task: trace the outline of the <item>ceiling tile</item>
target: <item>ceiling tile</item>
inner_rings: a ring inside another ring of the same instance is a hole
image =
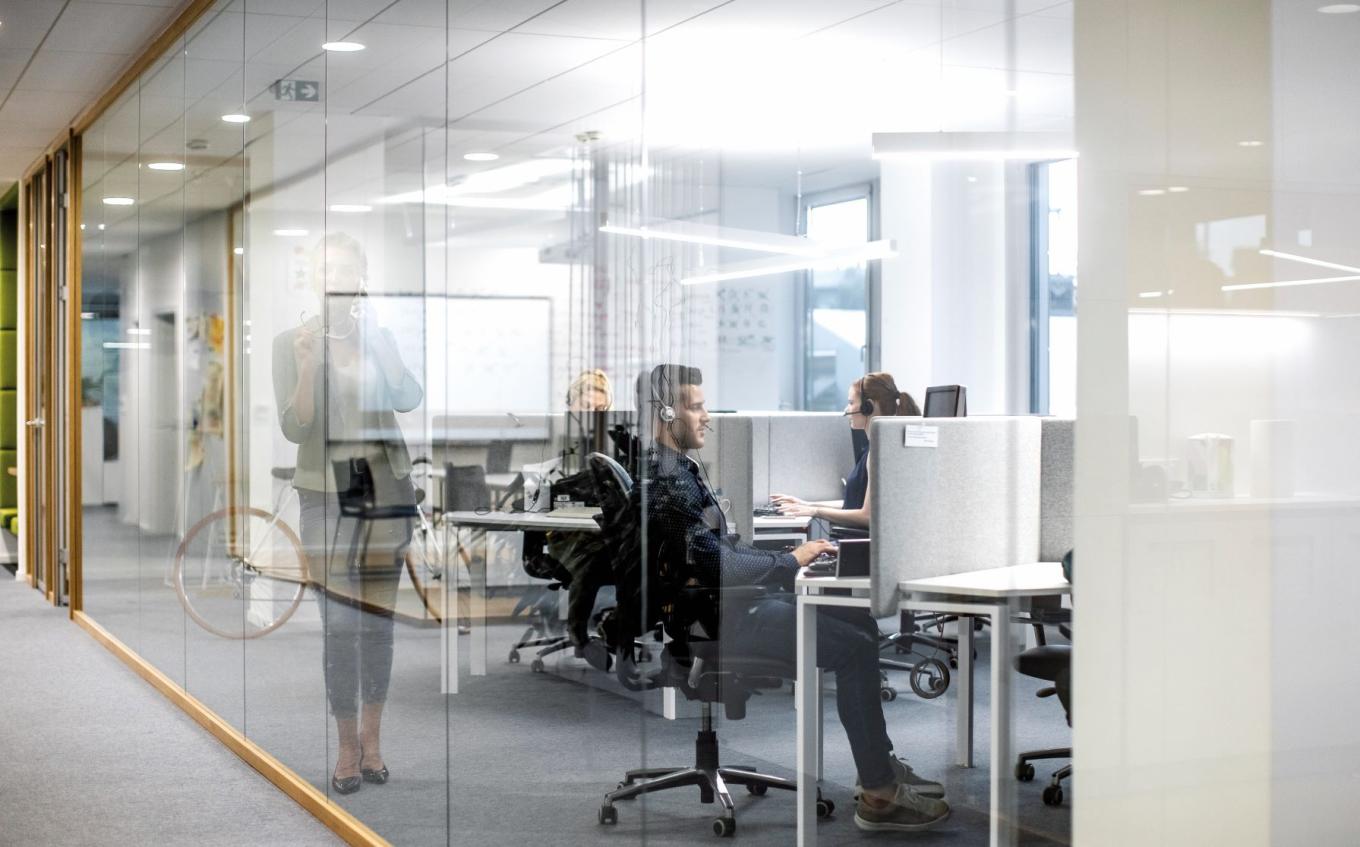
[[[5,106],[0,112],[0,126],[27,128],[50,128],[55,131],[68,124],[93,98],[87,94],[14,90]]]
[[[17,88],[23,90],[101,94],[113,81],[129,60],[129,55],[88,52],[57,51],[44,48],[38,52],[30,66],[18,83]]]
[[[0,147],[0,181],[9,180],[18,180],[23,174],[43,153],[44,147],[7,147]]]
[[[110,53],[139,54],[145,46],[174,16],[174,8],[112,3],[72,2],[54,26],[43,49],[63,51],[96,51]]]
[[[0,10],[0,21],[4,22],[0,30],[5,48],[21,48],[34,49],[41,43],[61,9],[61,3],[42,0],[19,0],[19,2],[6,2]]]
[[[25,48],[0,48],[0,98],[1,100],[18,79],[32,54],[32,50]]]

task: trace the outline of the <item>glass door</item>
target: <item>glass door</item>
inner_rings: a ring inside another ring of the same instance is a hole
[[[68,588],[65,552],[66,522],[60,494],[63,476],[62,445],[69,441],[59,389],[67,358],[63,351],[66,335],[62,323],[67,274],[68,151],[64,147],[52,155],[26,185],[26,248],[28,256],[27,301],[28,388],[25,406],[25,442],[28,488],[25,523],[27,560],[31,583],[57,605],[67,604]]]

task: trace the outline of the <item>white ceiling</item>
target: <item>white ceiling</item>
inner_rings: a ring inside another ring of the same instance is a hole
[[[136,0],[132,2],[105,2],[101,0],[6,0],[0,7],[0,192],[18,178],[84,107],[101,95],[149,41],[173,19],[181,0]]]
[[[489,168],[461,160],[467,150],[495,150],[501,167],[531,158],[568,156],[578,131],[600,130],[608,144],[635,148],[642,127],[640,90],[646,81],[647,143],[653,150],[696,151],[723,156],[723,183],[791,187],[800,172],[870,165],[869,133],[894,130],[985,129],[1069,129],[1072,115],[1071,0],[645,0],[273,0],[230,4],[208,14],[188,33],[184,50],[154,70],[86,136],[85,184],[101,180],[101,193],[139,197],[137,207],[101,208],[111,229],[119,216],[138,216],[145,236],[159,206],[169,226],[184,213],[227,206],[242,195],[248,178],[253,199],[275,184],[303,180],[301,206],[317,209],[324,195],[370,201],[420,182],[446,145],[451,179]],[[324,103],[276,102],[269,85],[281,77],[324,81]],[[139,157],[183,158],[190,166],[183,174],[153,174],[137,167]],[[362,53],[326,54],[319,43],[344,37],[364,42]],[[223,123],[220,115],[245,109],[254,119],[244,127]],[[402,144],[425,145],[423,156],[398,156]],[[364,148],[384,149],[376,174]],[[186,138],[204,141],[206,148],[185,154]],[[501,211],[477,210],[486,219],[517,217]],[[327,162],[324,187],[316,188],[319,163]]]

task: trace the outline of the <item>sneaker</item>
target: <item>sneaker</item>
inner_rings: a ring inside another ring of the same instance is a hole
[[[950,806],[943,800],[924,796],[905,785],[898,785],[896,797],[891,803],[880,808],[874,808],[861,798],[857,805],[854,821],[857,827],[866,831],[889,831],[912,832],[931,828],[947,820],[950,814]]]
[[[910,765],[895,756],[890,756],[890,762],[896,783],[910,787],[917,793],[927,797],[938,798],[945,798],[945,787],[940,783],[917,775]],[[857,779],[855,787],[854,800],[859,800],[862,787]]]

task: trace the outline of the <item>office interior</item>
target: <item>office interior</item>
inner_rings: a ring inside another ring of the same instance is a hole
[[[1360,5],[1296,0],[933,0],[918,2],[310,0],[189,2],[107,95],[91,102],[0,202],[0,553],[11,570],[344,840],[362,844],[691,844],[722,836],[769,846],[898,838],[924,844],[1352,844],[1360,825],[1353,803],[1360,680],[1343,653],[1360,626],[1350,550],[1360,503],[1355,328],[1360,317],[1355,77],[1344,72],[1360,43]],[[877,415],[869,425],[869,572],[798,587],[800,610],[844,590],[885,637],[879,704],[897,755],[943,786],[951,815],[924,832],[870,835],[856,826],[857,769],[837,716],[835,675],[720,676],[733,708],[649,620],[629,678],[612,623],[627,600],[613,561],[597,596],[576,565],[601,535],[601,453],[617,460],[639,491],[656,483],[644,452],[688,393],[644,377],[664,363],[697,368],[710,420],[694,459],[727,530],[773,552],[841,533],[832,520],[776,515],[776,494],[836,507],[860,455],[850,400],[866,373],[886,372],[924,408],[928,388],[956,386],[966,401],[936,417]],[[612,801],[630,769],[694,766],[697,732],[713,724],[723,763],[801,783],[800,792],[731,787],[733,809],[690,787]],[[1042,576],[1043,588],[988,589],[986,613],[965,579],[998,568]],[[1071,747],[1065,756],[1030,761],[1023,752]]]

